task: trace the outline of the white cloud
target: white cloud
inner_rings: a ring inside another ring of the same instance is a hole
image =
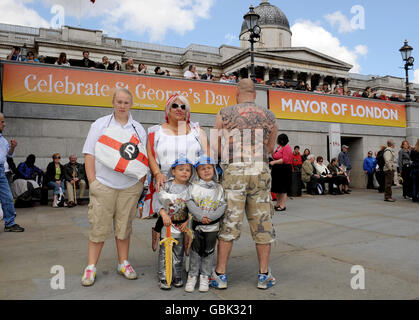
[[[413,82],[417,84],[419,84],[419,69],[416,69],[414,72],[414,78]]]
[[[117,35],[127,31],[131,31],[140,34],[148,34],[151,41],[163,41],[167,32],[170,30],[182,35],[189,31],[193,30],[198,20],[209,18],[210,10],[216,0],[123,0],[119,1],[111,0],[103,0],[97,1],[93,6],[90,1],[84,0],[69,1],[65,0],[43,0],[45,4],[49,5],[58,4],[62,5],[66,11],[66,16],[78,17],[81,10],[83,18],[98,17],[102,19],[102,28],[112,35]]]
[[[230,45],[231,44],[236,40],[238,39],[238,36],[234,35],[230,33],[229,33],[225,35],[225,39],[227,42],[226,44]]]
[[[330,24],[333,28],[337,23],[339,26],[338,32],[341,33],[346,33],[354,31],[354,27],[353,29],[351,23],[348,18],[339,11],[333,12],[335,13],[325,15],[325,18]]]
[[[339,39],[335,37],[318,23],[314,23],[308,20],[303,20],[301,21],[297,21],[291,28],[293,35],[292,43],[294,47],[307,47],[348,63],[354,66],[353,67],[350,72],[356,73],[360,73],[362,69],[358,61],[359,56],[365,56],[368,52],[368,47],[364,45],[357,45],[354,50],[352,50],[342,45]]]
[[[31,27],[49,27],[49,23],[45,20],[34,10],[26,7],[25,5],[34,1],[28,0],[0,0],[0,23],[11,24],[15,24],[23,25]]]
[[[365,45],[359,45],[355,47],[355,52],[360,55],[365,56],[368,54],[368,47]]]

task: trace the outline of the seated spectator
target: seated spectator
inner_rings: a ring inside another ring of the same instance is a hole
[[[337,194],[334,190],[333,185],[335,181],[330,171],[324,163],[324,161],[323,157],[319,156],[314,164],[315,169],[317,174],[320,175],[319,183],[322,185],[323,189],[326,192],[325,184],[327,183],[328,185],[328,190],[329,194],[333,195],[337,195]]]
[[[352,95],[352,94],[351,90],[348,90],[345,92],[345,96],[347,96],[351,97]]]
[[[188,69],[184,74],[184,78],[187,79],[191,79],[198,80],[199,78],[199,76],[197,72],[196,71],[196,66],[194,65],[190,65]]]
[[[36,158],[35,155],[31,154],[26,158],[26,161],[19,164],[17,168],[17,175],[18,179],[32,180],[36,181],[41,182],[40,180],[44,174],[44,173],[41,169],[36,166],[35,165]]]
[[[322,88],[323,93],[326,94],[330,94],[331,92],[330,87],[329,89],[329,84],[327,83],[323,83]]]
[[[145,74],[147,74],[147,66],[145,64],[141,63],[140,63],[138,67],[138,73]]]
[[[364,98],[370,98],[371,93],[372,91],[371,92],[371,87],[365,87],[367,88],[363,91],[362,96]]]
[[[40,199],[41,195],[41,190],[40,185],[43,175],[43,171],[34,165],[36,160],[35,155],[32,154],[27,157],[26,161],[19,164],[17,168],[17,174],[14,180],[11,185],[11,189],[13,196],[15,199],[15,207],[29,207],[33,206],[33,199]]]
[[[169,70],[165,69],[167,70],[163,71],[162,70],[160,66],[157,66],[154,70],[155,74],[157,75],[161,75],[161,76],[165,75],[170,76],[170,74]]]
[[[114,61],[112,64],[111,70],[116,71],[121,71],[121,67],[119,63],[117,62],[119,61]]]
[[[228,83],[229,82],[227,77],[225,73],[222,73],[220,77],[220,80],[219,81],[224,83]]]
[[[20,47],[16,46],[14,46],[11,51],[9,55],[7,56],[7,60],[18,61],[23,61],[23,56],[22,56]]]
[[[291,83],[288,81],[285,83],[285,88],[288,89],[292,89]]]
[[[237,79],[236,75],[232,73],[232,74],[229,75],[229,77],[228,82],[231,83],[235,84],[237,83]]]
[[[401,102],[406,102],[406,99],[404,95],[403,94],[399,94],[398,101]]]
[[[40,62],[36,57],[35,59],[35,54],[31,51],[29,51],[27,55],[27,59],[26,57],[25,62],[36,63],[40,63]]]
[[[359,91],[353,91],[355,92],[351,95],[354,97],[360,97],[358,98],[362,97],[362,95]]]
[[[389,97],[390,101],[398,101],[398,98],[396,94],[393,94]]]
[[[308,149],[305,149],[302,156],[302,162],[304,163],[307,159],[308,157],[311,153],[312,152]]]
[[[276,88],[277,86],[275,81],[272,81],[271,83],[271,87]]]
[[[305,91],[312,91],[311,86],[308,84],[306,84],[305,87]]]
[[[102,62],[99,64],[97,66],[98,69],[108,70],[112,70],[113,65],[112,64],[111,65],[107,56],[105,56],[102,58]]]
[[[284,81],[281,80],[276,82],[276,86],[277,88],[286,89],[286,86]]]
[[[302,168],[302,180],[307,186],[307,193],[313,195],[317,194],[316,193],[316,187],[319,182],[320,178],[320,175],[316,173],[315,169],[313,164],[315,160],[315,156],[314,155],[310,155],[306,158],[308,159],[303,163]]]
[[[84,52],[83,50],[83,58],[80,62],[80,67],[90,68],[94,68],[96,67],[96,63],[93,61],[89,59],[89,51],[85,50]]]
[[[337,84],[337,85],[334,90],[334,94],[338,95],[342,95],[342,96],[344,95],[344,91],[343,86],[341,81],[340,80]]]
[[[388,101],[390,100],[386,94],[386,93],[387,92],[383,91],[379,94],[378,95],[379,99],[382,100]]]
[[[299,81],[295,89],[296,90],[305,91],[306,89],[306,85],[304,81]]]
[[[86,188],[86,175],[84,165],[77,162],[77,158],[74,154],[69,157],[69,162],[64,167],[64,176],[66,184],[68,204],[69,208],[76,206],[78,204],[82,205],[82,201],[81,199],[84,195]],[[78,185],[80,191],[79,200],[76,199],[76,195],[75,190]]]
[[[319,93],[323,93],[322,88],[320,86],[316,86],[314,91],[312,92]]]
[[[53,161],[48,164],[44,182],[44,185],[54,189],[53,196],[54,194],[52,207],[58,208],[57,202],[59,195],[65,193],[64,166],[60,163],[61,157],[59,153],[56,153],[52,155]]]
[[[65,52],[61,52],[59,56],[59,57],[55,63],[55,65],[66,66],[70,67],[70,64],[67,59],[66,53]]]
[[[343,194],[343,193],[347,194],[351,193],[349,191],[349,182],[347,177],[345,173],[339,168],[338,164],[338,160],[337,158],[333,158],[327,167],[333,176],[335,180],[334,185],[335,183],[338,187],[339,191],[338,193]]]
[[[131,58],[129,58],[122,66],[122,71],[131,72],[136,73],[137,71],[134,65],[133,59]]]
[[[301,171],[302,165],[303,164],[302,159],[300,152],[300,148],[299,146],[295,146],[291,158],[291,163],[293,171],[293,172],[297,172]]]
[[[212,67],[208,67],[206,73],[202,74],[201,79],[202,80],[216,81],[215,80],[215,78],[213,74],[212,75],[213,69]]]

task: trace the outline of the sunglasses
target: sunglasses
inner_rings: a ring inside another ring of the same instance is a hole
[[[54,157],[54,159],[61,159],[61,157],[59,155],[58,157]]]
[[[180,105],[180,106],[177,104],[172,104],[171,108],[176,109],[180,107],[182,110],[186,110],[186,105]]]

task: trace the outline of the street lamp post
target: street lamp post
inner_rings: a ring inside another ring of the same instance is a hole
[[[260,16],[254,11],[254,7],[251,5],[249,8],[249,12],[243,17],[246,23],[248,28],[248,32],[250,32],[249,40],[248,40],[251,44],[251,53],[250,51],[251,59],[251,75],[250,77],[253,82],[256,82],[255,68],[254,63],[254,44],[259,41],[260,37],[261,29],[258,25],[258,23]]]
[[[406,40],[405,39],[404,45],[399,51],[401,52],[403,61],[405,61],[406,81],[406,102],[410,102],[411,101],[410,97],[409,76],[409,70],[413,69],[413,67],[415,59],[411,56],[413,49],[412,47],[408,45],[408,41]]]

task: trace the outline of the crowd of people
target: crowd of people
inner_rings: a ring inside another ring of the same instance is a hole
[[[414,202],[419,202],[419,139],[414,146],[410,144],[406,140],[402,142],[398,155],[396,153],[394,140],[389,140],[386,145],[382,145],[375,154],[371,151],[368,152],[368,156],[364,159],[363,169],[367,177],[367,189],[378,189],[378,192],[384,193],[384,200],[390,202],[394,202],[392,195],[392,191],[391,187],[394,185],[402,185],[404,199],[410,199]]]

